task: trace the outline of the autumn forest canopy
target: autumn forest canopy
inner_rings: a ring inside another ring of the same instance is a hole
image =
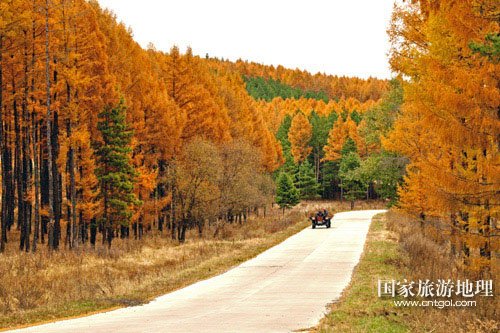
[[[445,239],[467,266],[488,271],[493,251],[498,251],[497,227],[500,201],[500,123],[498,5],[493,1],[411,1],[396,6],[388,33],[392,43],[391,65],[397,77],[391,80],[342,77],[247,62],[195,56],[191,50],[142,48],[132,39],[132,32],[95,1],[75,0],[8,0],[0,2],[0,89],[1,239],[0,252],[13,245],[12,233],[19,232],[18,248],[29,253],[45,242],[50,249],[93,247],[100,241],[111,247],[114,237],[140,239],[154,229],[183,243],[187,230],[194,229],[202,236],[207,224],[216,226],[245,221],[247,216],[277,204],[285,210],[308,198],[348,200],[354,209],[356,200],[379,199],[436,227],[429,237],[438,240]]]

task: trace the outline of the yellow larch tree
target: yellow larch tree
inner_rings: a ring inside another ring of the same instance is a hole
[[[299,164],[301,163],[308,157],[313,148],[308,145],[312,137],[312,126],[306,116],[302,112],[298,112],[292,120],[291,125],[288,136],[291,146],[291,152],[295,162]]]
[[[366,155],[366,146],[362,137],[358,133],[358,127],[354,121],[349,117],[345,121],[342,116],[339,116],[333,127],[330,131],[328,136],[327,145],[323,149],[325,153],[324,161],[335,161],[341,158],[341,151],[344,144],[348,138],[351,138],[356,144],[357,149],[360,156]]]
[[[500,121],[498,114],[500,103],[499,78],[500,64],[487,56],[476,51],[470,46],[474,43],[484,43],[488,34],[497,34],[499,30],[498,7],[493,1],[475,2],[459,2],[446,0],[438,2],[416,1],[396,7],[389,34],[393,44],[391,62],[392,68],[408,77],[409,81],[405,86],[405,101],[402,108],[402,115],[397,121],[394,130],[384,142],[385,147],[408,156],[411,160],[404,186],[401,191],[401,205],[411,210],[416,209],[422,218],[433,216],[446,222],[453,236],[453,249],[460,249],[466,267],[473,270],[488,271],[492,268],[491,262],[492,252],[499,250],[498,242],[490,241],[493,224],[500,216],[500,158],[498,140],[500,133]],[[414,207],[415,197],[420,197],[422,192],[426,194],[425,207]]]

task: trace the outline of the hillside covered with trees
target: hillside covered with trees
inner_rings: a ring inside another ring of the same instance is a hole
[[[143,50],[132,38],[132,32],[116,20],[114,14],[100,8],[96,1],[72,0],[44,1],[11,0],[2,2],[0,18],[0,66],[1,224],[1,252],[11,243],[10,233],[14,230],[20,233],[19,249],[35,252],[40,243],[47,243],[50,249],[77,248],[85,244],[107,243],[110,248],[114,238],[140,238],[151,229],[167,230],[172,238],[184,241],[187,229],[196,228],[202,235],[205,224],[226,223],[244,219],[252,212],[274,203],[276,191],[275,182],[282,170],[288,172],[303,198],[338,196],[339,158],[322,153],[329,135],[356,135],[350,149],[365,157],[365,144],[356,131],[364,125],[362,114],[377,103],[373,101],[387,92],[387,81],[373,79],[343,78],[240,61],[232,62],[195,56],[189,48],[183,53],[174,46],[168,53],[157,50],[152,46]],[[359,190],[346,189],[346,197],[371,196],[364,181]],[[300,133],[294,129],[310,121],[310,133]],[[338,124],[349,131],[332,133],[333,123],[339,118]],[[324,172],[325,165],[333,171]]]
[[[391,129],[399,111],[399,107],[402,102],[402,89],[400,81],[392,80],[388,85],[388,89],[379,101],[370,100],[363,103],[354,98],[334,100],[325,100],[321,98],[306,98],[301,90],[296,98],[283,98],[282,93],[288,91],[281,82],[274,97],[268,102],[271,89],[256,90],[254,84],[247,84],[248,91],[257,101],[282,147],[284,162],[275,172],[275,177],[283,172],[292,178],[300,199],[311,199],[315,198],[349,200],[353,203],[358,199],[386,199],[393,204],[397,198],[397,188],[403,176],[407,159],[400,155],[388,152],[382,148],[381,139]],[[271,86],[275,81],[267,81]]]
[[[346,199],[354,206],[356,199],[383,199],[426,222],[433,220],[445,226],[446,232],[435,229],[435,238],[449,238],[454,253],[462,255],[466,264],[481,270],[490,266],[492,254],[499,245],[492,239],[498,218],[498,35],[498,11],[492,2],[486,1],[477,4],[446,2],[434,5],[416,2],[396,7],[389,35],[392,42],[391,67],[402,76],[391,80],[349,78],[240,61],[194,56],[189,48],[184,53],[175,46],[167,53],[151,46],[144,50],[133,40],[131,31],[117,21],[113,13],[101,9],[96,1],[72,0],[43,1],[9,0],[0,4],[0,59],[1,239],[0,250],[4,251],[13,229],[20,233],[19,249],[34,252],[40,243],[47,243],[51,249],[72,248],[101,241],[110,247],[114,238],[140,238],[153,228],[183,242],[188,229],[197,229],[202,236],[205,226],[245,220],[247,216],[275,203],[288,208],[302,199]]]
[[[500,13],[498,0],[442,1],[413,0],[396,3],[388,31],[391,44],[390,64],[395,76],[392,80],[337,76],[240,60],[234,61],[195,55],[191,49],[157,50],[153,44],[144,49],[133,38],[133,32],[95,0],[1,0],[0,7],[0,325],[15,325],[47,320],[60,315],[78,315],[119,305],[134,304],[217,274],[252,257],[307,227],[307,216],[321,207],[336,210],[389,207],[387,230],[376,230],[394,238],[394,251],[407,253],[399,260],[385,260],[400,271],[409,266],[407,280],[455,279],[498,282],[500,239]],[[471,313],[442,311],[433,320],[447,327],[447,315],[469,332],[472,325],[497,324],[499,298]],[[386,320],[405,320],[406,316],[384,310]],[[361,316],[381,317],[374,309],[368,314],[354,309]]]

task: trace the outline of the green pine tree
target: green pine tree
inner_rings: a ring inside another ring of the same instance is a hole
[[[374,145],[377,147],[381,147],[381,138],[388,135],[388,133],[392,130],[394,122],[400,113],[400,107],[403,102],[403,88],[399,79],[393,79],[389,82],[390,90],[383,96],[382,100],[373,107],[363,114],[363,119],[365,120],[366,124],[362,134],[369,145]]]
[[[356,151],[352,151],[342,156],[340,163],[339,172],[339,176],[342,182],[342,188],[344,192],[343,196],[349,201],[351,202],[351,209],[355,208],[354,207],[354,202],[356,199],[360,199],[364,197],[368,188],[368,182],[361,171],[360,164],[361,166],[361,160],[359,156]]]
[[[342,190],[341,197],[351,201],[351,209],[354,209],[354,201],[364,196],[368,186],[363,180],[358,169],[360,168],[361,160],[357,151],[357,147],[355,141],[348,137],[341,150],[341,159],[339,165],[339,173],[338,175],[341,182],[341,188]]]
[[[291,126],[292,118],[290,115],[286,115],[283,120],[276,134],[276,137],[281,144],[283,148],[283,150],[288,149],[290,149],[291,144],[290,143],[288,139],[288,134]]]
[[[341,150],[341,154],[342,158],[343,158],[351,153],[357,153],[357,146],[355,142],[352,138],[349,137],[344,144]]]
[[[295,182],[296,187],[299,191],[301,199],[312,199],[318,197],[319,185],[315,177],[313,167],[307,159],[299,165],[296,175],[296,184]]]
[[[326,163],[322,161],[324,154],[323,148],[327,143],[329,133],[338,117],[337,112],[332,112],[327,116],[320,116],[314,110],[310,116],[310,122],[312,126],[312,137],[309,144],[312,148],[312,153],[309,158],[309,160],[312,164],[315,176],[318,183],[323,183],[323,179],[330,177],[324,172],[330,169],[324,167]],[[324,193],[323,189],[321,192]]]
[[[288,134],[291,126],[292,118],[290,115],[286,115],[283,120],[276,134],[276,137],[281,144],[283,152],[285,163],[276,171],[275,175],[279,175],[282,171],[291,174],[295,174],[296,170],[297,170],[297,166],[294,161],[291,152],[291,146],[290,142],[288,138]]]
[[[271,78],[267,79],[260,77],[254,77],[244,76],[243,78],[246,84],[246,88],[250,96],[257,100],[264,100],[269,102],[276,97],[280,97],[284,99],[298,99],[302,97],[315,99],[318,100],[323,100],[326,104],[329,99],[327,94],[323,91],[319,91],[305,90],[285,84],[279,80],[275,80]]]
[[[126,123],[126,109],[123,98],[115,108],[107,107],[99,115],[99,121],[97,126],[102,136],[102,143],[98,144],[96,151],[98,159],[98,167],[96,171],[97,176],[100,182],[101,189],[101,193],[104,203],[104,210],[101,223],[102,222],[105,232],[105,238],[110,248],[114,233],[114,230],[120,226],[125,228],[129,227],[132,215],[131,206],[139,204],[134,192],[134,185],[136,181],[137,174],[132,164],[131,155],[132,150],[130,145],[133,133]]]
[[[320,192],[323,199],[334,199],[336,192],[336,187],[340,180],[338,176],[339,166],[339,161],[331,162],[333,161],[328,161],[323,163],[321,169],[320,188]]]
[[[319,115],[314,111],[312,111],[309,119],[312,126],[312,136],[310,142],[310,146],[313,147],[313,153],[318,154],[319,158],[323,158],[324,156],[323,148],[327,143],[329,133],[338,117],[338,116],[335,112],[331,112],[328,116],[323,116]]]
[[[350,117],[358,126],[362,119],[362,115],[357,111],[355,110],[351,112]]]
[[[470,42],[469,46],[473,52],[481,54],[483,56],[488,57],[491,62],[496,63],[500,62],[500,34],[499,33],[495,34],[489,34],[485,36],[485,43],[480,43]]]
[[[408,162],[407,158],[399,156],[398,154],[389,152],[382,151],[379,153],[371,154],[369,157],[362,161],[360,166],[357,171],[359,179],[368,184],[371,184],[377,195],[381,198],[388,199],[391,205],[395,203],[398,197],[397,190],[404,177],[405,169]]]
[[[299,192],[295,186],[293,182],[292,178],[288,173],[282,172],[278,177],[277,182],[276,203],[282,208],[284,213],[285,209],[293,207],[300,202],[299,197],[300,197]]]

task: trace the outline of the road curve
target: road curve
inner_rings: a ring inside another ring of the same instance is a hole
[[[13,331],[42,333],[57,332],[89,332],[93,333],[128,332],[288,332],[315,326],[324,315],[327,304],[337,299],[350,280],[352,272],[362,253],[371,218],[383,210],[366,210],[340,213],[336,214],[331,229],[320,227],[316,229],[307,228],[254,258],[222,274],[159,297],[145,305],[125,308],[81,318],[71,319]]]

